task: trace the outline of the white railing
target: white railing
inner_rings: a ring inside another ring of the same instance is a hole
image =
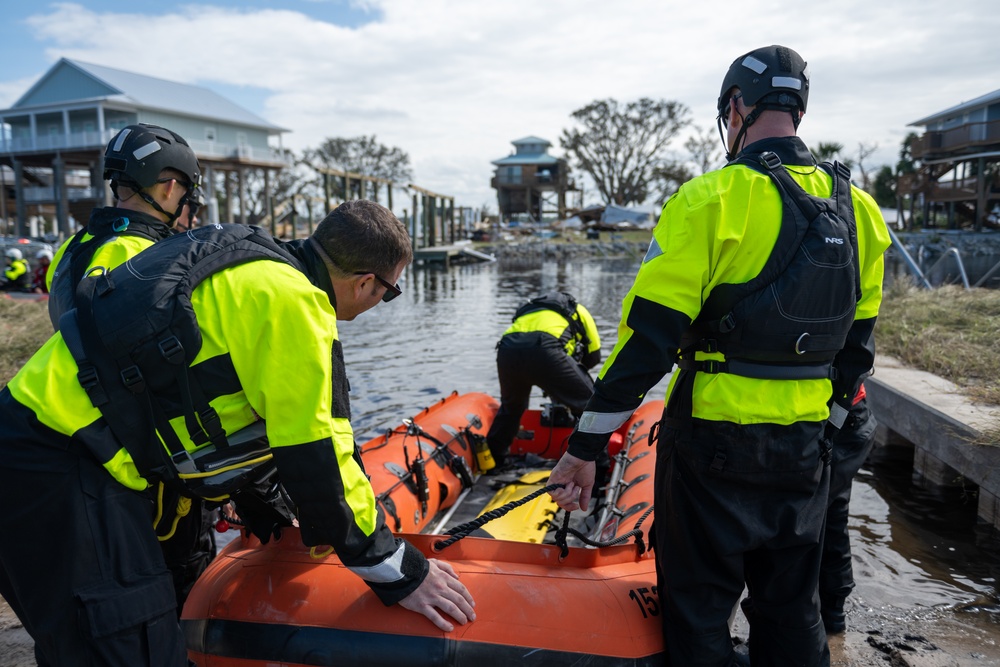
[[[24,201],[29,204],[55,202],[55,190],[52,186],[43,187],[28,187],[24,188]],[[67,188],[67,201],[94,200],[103,198],[103,187],[77,187],[71,186]]]
[[[103,132],[95,131],[73,133],[67,136],[62,134],[52,135],[39,135],[33,139],[29,137],[16,137],[9,139],[5,144],[0,142],[0,148],[5,152],[25,152],[37,150],[42,151],[72,149],[93,148],[104,147],[118,130],[108,129]]]
[[[104,148],[118,130],[109,128],[102,133],[98,131],[73,133],[68,136],[62,135],[39,135],[33,139],[29,137],[17,137],[9,139],[5,142],[0,141],[0,152],[18,153],[34,151],[48,151],[72,149],[97,148]],[[291,167],[292,161],[280,150],[273,147],[255,147],[245,144],[234,145],[219,142],[199,141],[191,141],[190,145],[197,155],[208,158],[234,158],[272,162]]]
[[[272,162],[291,167],[292,162],[279,149],[272,147],[256,147],[246,144],[231,144],[218,142],[194,140],[189,142],[193,150],[200,156],[208,158],[214,157],[221,158],[234,158]]]

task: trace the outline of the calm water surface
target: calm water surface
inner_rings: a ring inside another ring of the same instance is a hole
[[[360,443],[454,391],[498,393],[494,345],[516,309],[529,296],[557,288],[572,293],[593,313],[607,353],[614,344],[623,296],[631,285],[640,257],[625,259],[590,259],[568,262],[500,263],[459,266],[449,270],[408,267],[401,283],[404,295],[339,326],[351,387],[353,422]],[[1000,640],[1000,607],[997,603],[998,543],[993,531],[976,523],[976,497],[960,490],[942,495],[924,492],[910,482],[912,453],[902,447],[881,448],[855,480],[851,524],[857,588],[849,603],[851,616],[875,627],[883,621],[905,622],[947,617],[972,624]],[[662,399],[667,384],[665,379],[649,395]],[[536,408],[544,399],[537,390],[531,401]]]

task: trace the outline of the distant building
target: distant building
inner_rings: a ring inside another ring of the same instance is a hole
[[[547,154],[551,143],[545,139],[530,136],[512,142],[516,151],[507,157],[491,162],[497,167],[490,185],[497,191],[500,220],[509,222],[515,214],[527,214],[532,220],[540,221],[547,212],[563,220],[566,216],[566,192],[578,190],[570,176],[570,168],[566,160]],[[550,201],[554,195],[555,202]]]
[[[997,226],[993,210],[1000,202],[1000,89],[993,92],[949,108],[913,122],[908,126],[924,128],[924,134],[909,144],[912,155],[922,165],[917,173],[903,177],[899,183],[899,195],[911,195],[911,213],[919,206],[926,222],[943,215],[949,228],[972,228],[978,231],[985,225]]]
[[[289,166],[281,146],[281,133],[289,131],[264,120],[208,89],[62,58],[9,109],[0,110],[0,165],[10,165],[14,179],[3,184],[13,189],[18,234],[25,234],[25,220],[39,211],[54,211],[61,235],[68,235],[71,216],[82,222],[88,220],[91,207],[111,204],[110,190],[103,179],[103,152],[108,142],[121,127],[142,122],[165,126],[187,139],[202,164],[208,202],[214,198],[215,176],[221,172],[226,210],[220,214],[213,204],[209,210],[226,222],[233,222],[237,211],[250,210],[244,205],[246,174],[248,169],[263,170],[265,183],[269,181],[269,172]],[[276,137],[278,146],[270,144]]]

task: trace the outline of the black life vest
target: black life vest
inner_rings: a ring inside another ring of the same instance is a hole
[[[582,359],[590,343],[585,327],[580,318],[577,308],[578,304],[572,295],[567,293],[554,291],[533,298],[518,308],[511,321],[515,321],[526,314],[542,310],[551,310],[563,316],[570,324],[558,339],[561,346],[565,347],[572,338],[577,340],[572,357],[578,361]]]
[[[809,195],[794,181],[773,152],[739,157],[738,162],[770,176],[782,198],[782,221],[778,239],[761,273],[747,283],[719,285],[711,292],[700,313],[682,339],[678,366],[683,370],[732,374],[761,379],[809,379],[833,377],[832,361],[844,345],[861,293],[857,235],[848,169],[839,163],[821,165],[833,178],[832,196],[828,199]],[[695,361],[695,351],[724,353],[726,361]]]
[[[55,331],[59,331],[59,319],[66,312],[74,307],[73,300],[76,288],[90,264],[96,251],[113,238],[124,235],[145,238],[154,243],[173,234],[173,230],[162,222],[149,219],[144,215],[111,208],[95,209],[87,226],[75,234],[67,244],[54,271],[48,302],[50,320]],[[94,237],[86,241],[82,240],[87,233]]]
[[[262,422],[227,438],[217,414],[211,406],[189,366],[202,347],[201,333],[191,302],[192,290],[210,275],[236,265],[258,260],[280,261],[303,271],[303,265],[262,229],[240,225],[210,225],[165,239],[107,273],[92,273],[81,280],[75,295],[76,308],[67,311],[60,320],[60,330],[79,367],[78,379],[120,443],[129,452],[144,477],[168,483],[190,495],[217,500],[273,471]],[[179,413],[183,414],[189,437],[201,450],[193,456],[186,451],[167,420]],[[155,446],[158,434],[165,447]],[[265,457],[268,465],[251,465],[246,462],[262,463]]]

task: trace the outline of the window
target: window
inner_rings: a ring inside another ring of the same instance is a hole
[[[214,142],[216,139],[216,131],[214,127],[205,127],[204,135],[205,141],[210,142]]]
[[[501,182],[509,184],[520,184],[522,179],[522,167],[518,165],[519,166],[508,166],[504,168],[501,174]]]

